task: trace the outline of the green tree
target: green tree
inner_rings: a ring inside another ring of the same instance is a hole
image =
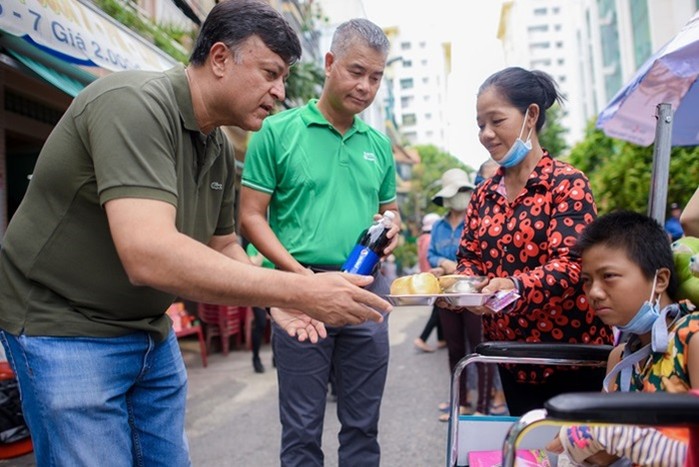
[[[555,104],[546,111],[546,122],[539,136],[540,145],[547,150],[554,157],[560,157],[567,151],[568,146],[565,140],[565,134],[569,131],[560,124],[562,108],[557,104]],[[523,138],[527,136],[525,134]]]
[[[286,97],[283,104],[286,109],[303,105],[310,99],[319,96],[321,91],[324,80],[324,71],[313,62],[300,62],[293,65],[290,69],[290,73],[286,83]]]
[[[421,162],[413,166],[410,184],[411,189],[409,196],[404,202],[401,208],[403,220],[408,223],[410,231],[415,233],[419,232],[420,225],[422,216],[428,212],[435,212],[444,213],[445,209],[434,205],[431,201],[432,196],[440,189],[439,182],[442,175],[446,170],[453,168],[461,168],[474,177],[475,170],[451,154],[440,151],[435,145],[421,145],[416,146]]]
[[[594,127],[594,122],[589,122],[585,139],[573,147],[567,161],[587,174],[600,214],[623,208],[647,214],[653,159],[653,146],[643,147],[627,142],[607,137],[603,132]],[[674,147],[671,151],[667,199],[668,204],[674,201],[684,205],[695,191],[699,182],[699,147]]]

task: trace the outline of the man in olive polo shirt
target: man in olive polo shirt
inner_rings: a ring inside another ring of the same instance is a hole
[[[330,51],[325,58],[326,81],[319,100],[313,100],[303,107],[286,111],[266,119],[261,130],[252,137],[247,151],[241,191],[241,227],[244,234],[279,268],[305,275],[315,270],[339,269],[347,258],[359,235],[379,213],[390,210],[397,212],[394,163],[389,139],[355,117],[372,103],[381,81],[389,47],[388,39],[380,28],[367,20],[355,19],[340,25],[334,35]],[[324,458],[321,441],[328,383],[332,372],[334,388],[337,394],[338,416],[342,426],[339,436],[339,465],[379,466],[380,448],[377,440],[379,412],[388,366],[388,341],[387,322],[327,328],[327,337],[315,345],[294,339],[294,329],[289,326],[299,314],[291,310],[271,308],[275,324],[273,343],[279,386],[280,419],[282,424],[281,466],[322,466]],[[388,254],[396,246],[399,218],[390,230],[391,243],[383,253]],[[379,274],[371,289],[378,293],[388,293],[388,285]]]
[[[20,385],[23,413],[29,427],[38,465],[191,465],[185,435],[186,369],[165,311],[176,296],[211,303],[298,307],[314,318],[348,324],[383,318],[369,307],[384,309],[389,305],[358,286],[371,282],[336,273],[309,278],[251,266],[234,233],[234,191],[235,167],[232,150],[218,126],[229,124],[256,131],[276,102],[284,98],[284,79],[302,51],[297,36],[281,15],[263,1],[237,0],[218,3],[206,18],[187,69],[180,66],[166,72],[122,72],[98,80],[77,96],[48,139],[38,159],[26,196],[10,223],[0,253],[0,337]],[[299,334],[315,336],[316,329],[310,321],[299,326]],[[319,291],[333,304],[327,311],[316,302]]]

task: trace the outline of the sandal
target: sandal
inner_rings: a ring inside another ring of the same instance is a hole
[[[459,409],[459,414],[462,415],[472,415],[476,413],[473,410],[469,405],[465,406],[460,406]],[[442,422],[448,422],[450,418],[450,413],[447,407],[447,410],[438,417],[438,420]]]
[[[443,402],[438,404],[438,410],[442,412],[448,412],[450,407],[450,404],[447,402]]]
[[[498,403],[494,404],[490,407],[489,414],[492,415],[500,416],[504,416],[509,414],[508,408],[506,403],[502,402],[503,403]]]

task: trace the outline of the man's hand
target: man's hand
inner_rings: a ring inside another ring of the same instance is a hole
[[[383,322],[383,317],[380,312],[389,312],[392,308],[390,304],[378,296],[359,287],[367,286],[373,281],[373,277],[344,273],[328,272],[315,274],[312,279],[314,280],[313,288],[314,294],[304,306],[298,306],[311,317],[331,326],[341,326],[351,324],[360,324],[368,321]]]
[[[297,338],[300,343],[308,340],[312,343],[317,343],[319,339],[327,337],[327,332],[323,323],[308,316],[300,311],[291,309],[284,309],[272,307],[270,313],[273,319],[280,327],[286,331],[289,336]]]

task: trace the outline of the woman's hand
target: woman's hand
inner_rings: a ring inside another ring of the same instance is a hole
[[[516,287],[513,281],[508,278],[493,278],[489,280],[487,279],[482,283],[477,285],[477,290],[485,294],[493,294],[502,290],[507,291],[515,289]],[[472,307],[468,307],[468,311],[478,315],[488,315],[498,313],[487,306],[474,306]]]

